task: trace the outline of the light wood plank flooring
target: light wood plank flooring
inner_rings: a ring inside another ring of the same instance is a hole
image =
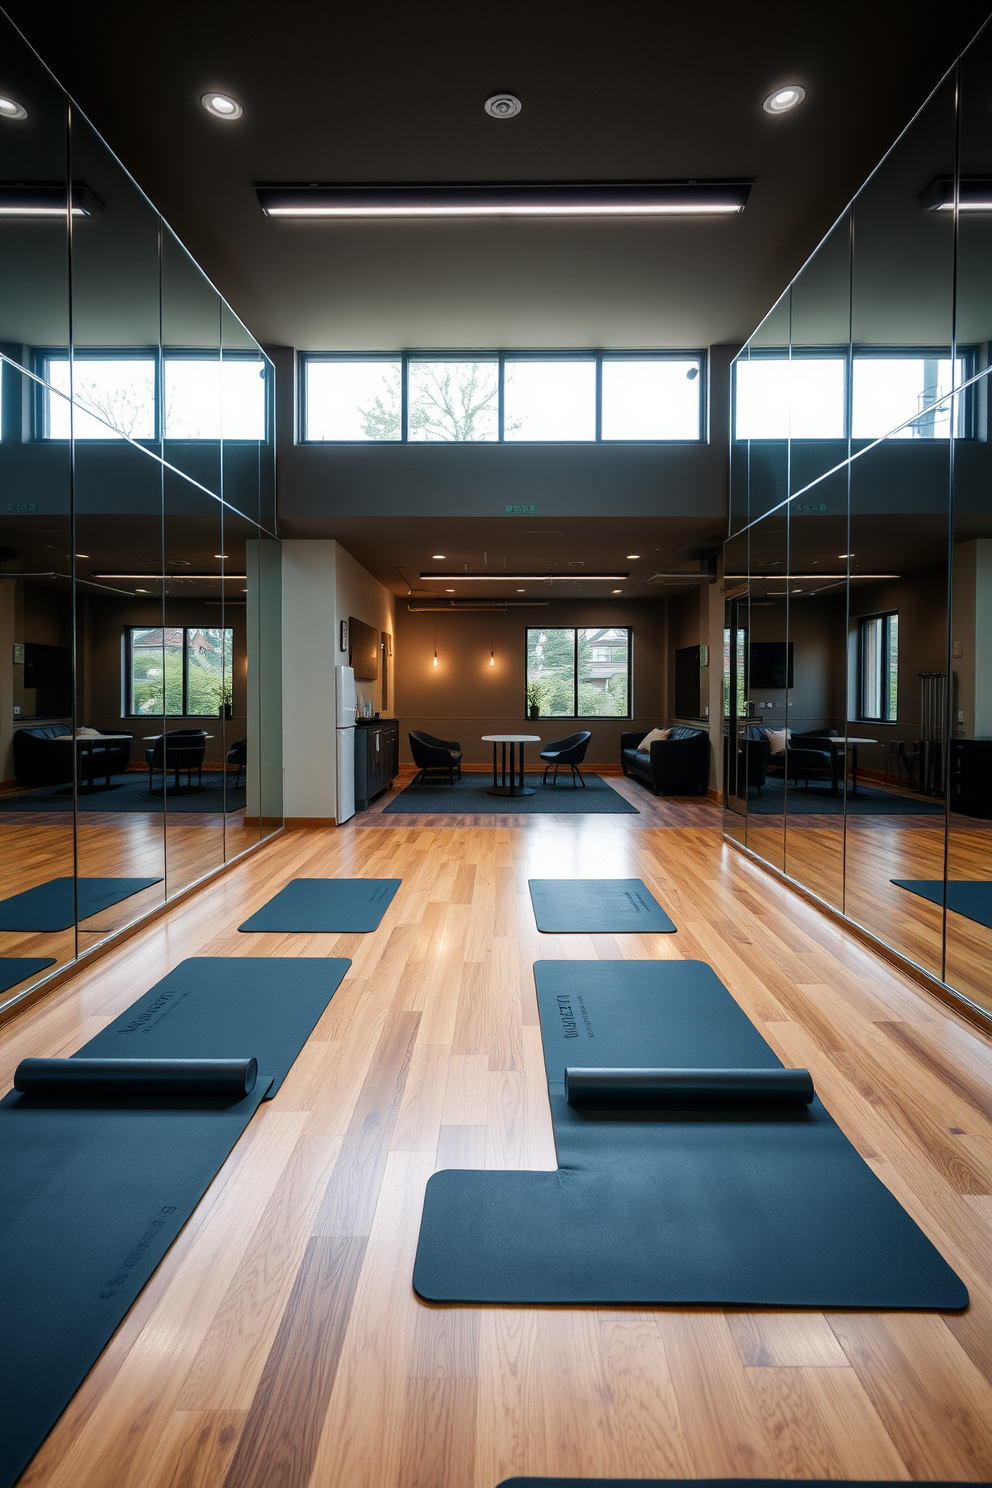
[[[641,816],[459,819],[365,814],[338,831],[287,833],[1,1030],[0,1079],[6,1082],[20,1056],[70,1053],[185,956],[201,954],[348,955],[355,962],[277,1098],[262,1110],[25,1476],[37,1488],[492,1488],[509,1474],[989,1480],[992,1475],[992,1047],[986,1039],[721,840],[719,809],[697,801],[656,802],[634,782],[614,780]],[[554,1167],[531,963],[540,957],[707,959],[786,1063],[807,1064],[828,1107],[860,1150],[969,1284],[973,1304],[962,1317],[678,1309],[441,1308],[418,1303],[410,1284],[425,1181],[437,1167]],[[678,935],[549,937],[536,933],[526,885],[528,876],[642,875],[677,921]],[[235,926],[294,875],[401,876],[404,884],[375,935],[239,936]]]

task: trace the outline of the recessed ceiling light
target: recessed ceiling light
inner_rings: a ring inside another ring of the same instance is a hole
[[[447,555],[436,553],[432,555],[432,560],[444,560]]]
[[[143,588],[137,588],[134,592],[141,594],[148,593],[149,591]]]
[[[89,559],[90,555],[83,553],[76,553],[75,556],[78,559]]]
[[[638,559],[642,556],[639,554],[629,554],[625,556],[630,560]]]
[[[484,105],[486,113],[492,117],[499,119],[505,119],[514,117],[520,113],[522,108],[521,101],[514,95],[507,93],[499,93],[488,98]]]
[[[778,89],[764,99],[762,106],[765,112],[774,115],[789,111],[803,101],[806,95],[806,91],[802,86],[793,84]]]
[[[516,592],[519,593],[524,593],[526,589],[522,588],[518,588]]]
[[[452,588],[446,588],[445,592],[448,593],[453,593],[456,591]]]
[[[848,559],[857,556],[853,553],[846,553],[837,556],[841,560]]]
[[[226,560],[228,556],[224,553],[214,554],[214,557],[219,560]]]
[[[244,111],[242,106],[237,100],[230,96],[219,92],[208,92],[201,96],[201,104],[207,112],[216,117],[226,120],[234,120],[242,117]]]
[[[9,119],[23,119],[27,117],[27,112],[23,105],[13,99],[6,96],[0,96],[0,116]]]

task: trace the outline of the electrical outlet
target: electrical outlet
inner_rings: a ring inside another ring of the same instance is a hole
[[[962,642],[959,640],[953,642],[952,654],[956,658],[960,658],[962,655]]]
[[[13,714],[15,717],[20,716],[21,710],[20,705],[14,705],[13,710]]]

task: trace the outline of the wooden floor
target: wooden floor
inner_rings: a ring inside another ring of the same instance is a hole
[[[466,819],[365,814],[338,831],[287,833],[1,1030],[0,1079],[6,1081],[20,1056],[71,1053],[183,957],[200,954],[349,955],[355,963],[276,1099],[263,1108],[22,1481],[37,1488],[491,1488],[513,1473],[591,1476],[850,1478],[989,1480],[992,1476],[992,1044],[722,840],[719,809],[697,801],[656,802],[634,782],[614,781],[641,815]],[[531,966],[537,958],[702,958],[710,962],[785,1062],[809,1066],[825,1103],[867,1160],[966,1280],[973,1302],[964,1315],[593,1309],[426,1307],[413,1296],[411,1278],[425,1181],[437,1167],[553,1168],[554,1155]],[[676,936],[554,937],[536,933],[526,885],[529,876],[642,875],[678,923]],[[402,876],[403,885],[375,935],[240,936],[234,927],[293,875]]]

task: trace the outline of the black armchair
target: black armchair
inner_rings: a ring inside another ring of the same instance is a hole
[[[461,770],[462,752],[460,744],[456,741],[445,741],[421,731],[410,731],[409,738],[414,762],[417,766],[421,787],[425,785],[428,770],[447,770],[449,774],[449,783],[453,785],[456,777],[461,780]],[[412,783],[417,784],[417,776]]]
[[[644,735],[643,731],[621,733],[621,764],[625,775],[634,775],[647,781],[652,787],[655,795],[662,791],[677,794],[706,794],[709,775],[710,749],[709,735],[706,731],[688,726],[674,726],[666,740],[653,740],[648,751],[639,750],[637,746]]]
[[[240,787],[242,772],[246,769],[247,755],[247,738],[234,742],[227,755],[227,764],[236,766],[237,772],[235,785],[236,789]]]
[[[552,786],[556,785],[558,769],[565,764],[571,769],[573,788],[576,788],[576,777],[584,788],[585,783],[577,767],[583,760],[592,735],[590,731],[579,731],[562,739],[551,743],[541,751],[540,758],[546,762],[542,784],[547,786],[547,776],[549,769],[554,768]]]
[[[179,790],[180,774],[184,771],[187,775],[187,786],[192,789],[192,773],[198,773],[197,787],[202,789],[202,766],[207,740],[207,731],[198,729],[176,730],[159,737],[146,752],[145,758],[149,768],[149,790],[153,788],[154,776],[157,771],[163,775],[163,787],[167,771],[174,771],[174,788]]]
[[[757,789],[759,796],[766,782],[770,751],[769,741],[759,730],[749,727],[738,742],[738,790],[743,784],[748,791],[752,787]]]

